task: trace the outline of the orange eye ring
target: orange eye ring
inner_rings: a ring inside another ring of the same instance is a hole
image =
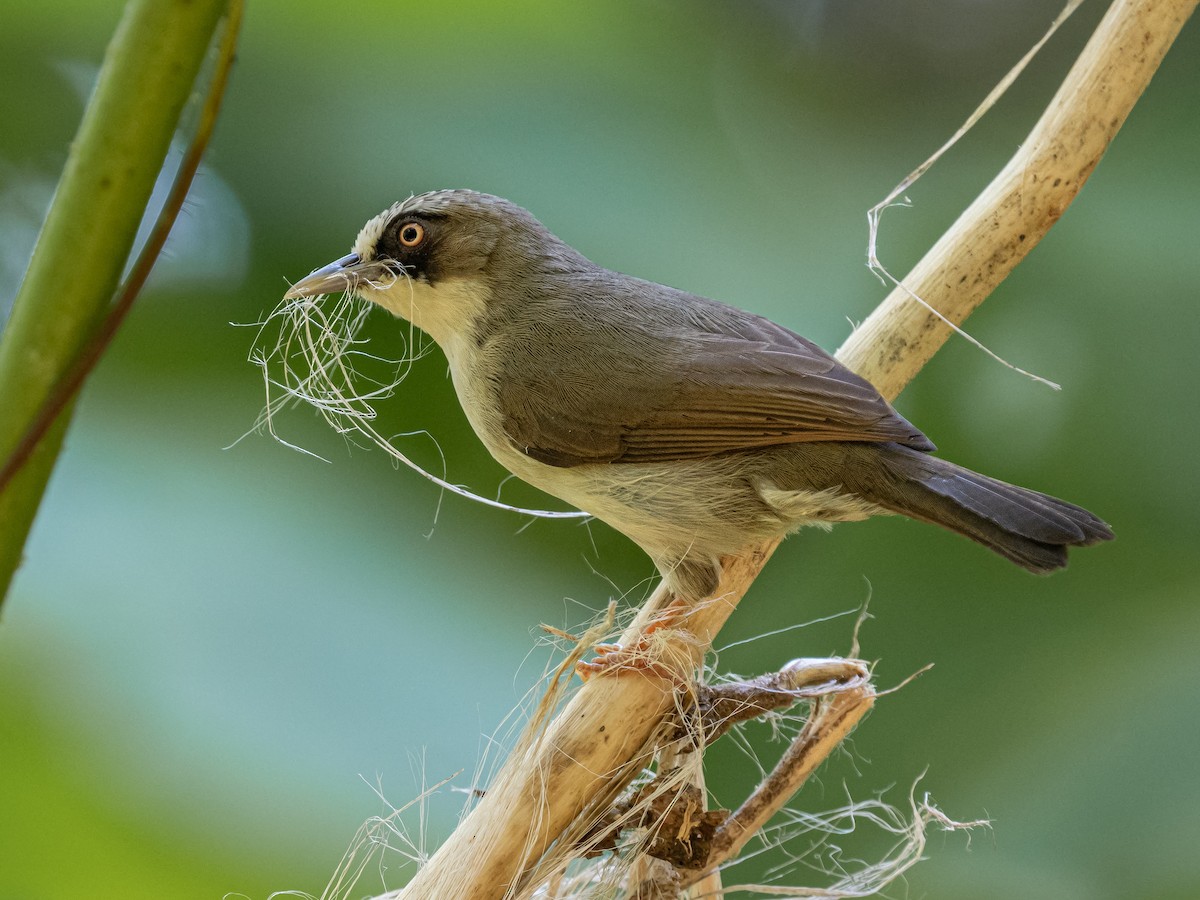
[[[424,227],[420,224],[416,222],[407,222],[402,225],[399,231],[399,240],[402,246],[409,248],[417,247],[424,241],[426,234]]]

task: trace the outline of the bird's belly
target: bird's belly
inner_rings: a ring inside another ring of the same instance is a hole
[[[685,555],[688,551],[718,556],[736,551],[750,542],[786,531],[788,527],[762,499],[753,482],[730,471],[729,461],[716,459],[648,464],[595,464],[556,469],[515,453],[520,459],[499,459],[519,477],[593,515],[630,537],[652,556]]]
[[[600,464],[558,468],[539,463],[510,447],[492,449],[498,460],[521,479],[601,519],[629,537],[654,558],[680,558],[700,555],[714,557],[735,553],[752,544],[779,537],[806,524],[827,525],[832,522],[857,520],[884,511],[842,490],[840,485],[785,490],[777,487],[763,465],[765,454],[753,453],[649,464]]]

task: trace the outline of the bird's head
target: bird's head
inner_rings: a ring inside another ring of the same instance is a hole
[[[395,204],[365,223],[355,241],[352,253],[311,273],[292,286],[285,297],[294,298],[353,291],[422,328],[444,347],[463,335],[491,304],[498,286],[511,284],[532,271],[564,268],[580,257],[552,234],[526,210],[502,198],[466,190],[444,190],[417,195]]]

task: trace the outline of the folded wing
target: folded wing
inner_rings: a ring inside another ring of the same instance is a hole
[[[546,464],[563,467],[594,463],[634,463],[678,461],[793,442],[829,441],[896,442],[922,452],[934,449],[933,443],[888,404],[870,383],[845,368],[817,345],[763,318],[707,300],[697,309],[694,300],[687,308],[686,328],[676,320],[651,327],[617,319],[582,330],[591,337],[587,343],[550,335],[529,342],[527,352],[539,354],[538,365],[509,365],[509,377],[519,382],[500,392],[506,434],[521,451]],[[608,347],[627,348],[621,356]],[[517,374],[537,371],[538,377]]]

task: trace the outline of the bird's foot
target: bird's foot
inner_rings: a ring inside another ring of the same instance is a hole
[[[692,606],[677,596],[645,626],[637,640],[630,644],[610,643],[595,645],[596,656],[593,660],[577,662],[575,669],[583,680],[600,675],[618,675],[636,673],[655,676],[681,684],[680,668],[661,661],[669,644],[664,638],[667,631],[678,627],[688,616]]]

